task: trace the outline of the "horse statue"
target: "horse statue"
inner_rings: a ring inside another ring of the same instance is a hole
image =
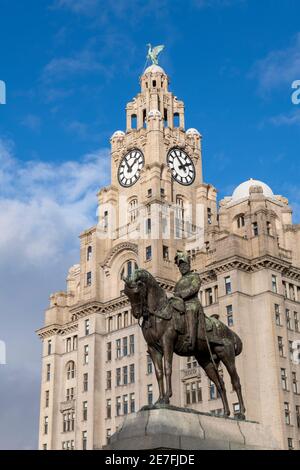
[[[161,405],[169,405],[172,394],[172,365],[173,353],[182,356],[194,356],[209,378],[215,385],[222,400],[225,417],[231,416],[224,383],[218,369],[220,362],[224,364],[231,378],[232,385],[237,395],[240,407],[239,419],[245,419],[245,410],[239,377],[235,365],[235,357],[242,352],[242,342],[239,336],[218,319],[218,316],[206,317],[197,295],[197,310],[189,308],[196,319],[203,316],[205,333],[201,327],[201,321],[196,321],[195,341],[191,340],[189,329],[187,325],[187,304],[193,305],[191,299],[186,293],[192,291],[184,285],[181,291],[182,298],[179,297],[180,289],[175,290],[176,297],[168,299],[164,290],[146,269],[137,269],[130,278],[123,278],[125,284],[124,292],[130,300],[133,316],[138,320],[148,347],[148,352],[153,362],[159,389],[159,397],[154,406]],[[199,275],[190,271],[189,261],[182,256],[179,265],[182,277],[189,285],[193,284],[193,275]],[[193,289],[199,290],[200,284]],[[166,384],[166,391],[164,385],[164,376]]]

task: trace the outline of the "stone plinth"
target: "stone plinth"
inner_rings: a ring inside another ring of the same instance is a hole
[[[149,408],[126,416],[122,426],[111,438],[110,443],[105,449],[110,450],[174,449],[185,450],[254,450],[279,449],[278,445],[272,436],[271,430],[255,422],[247,421],[240,421],[229,418],[218,417],[188,409],[171,407]]]

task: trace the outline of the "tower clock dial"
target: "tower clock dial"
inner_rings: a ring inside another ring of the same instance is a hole
[[[195,168],[193,163],[191,159],[187,153],[182,150],[177,148],[172,148],[169,152],[167,156],[167,163],[171,171],[174,180],[183,185],[189,185],[193,183],[195,179]]]
[[[144,158],[143,154],[140,150],[136,149],[132,149],[123,157],[120,163],[118,170],[118,179],[121,186],[126,187],[130,187],[138,180],[140,176],[140,172],[144,165]]]

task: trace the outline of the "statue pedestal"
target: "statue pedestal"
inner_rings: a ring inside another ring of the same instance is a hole
[[[249,421],[240,421],[230,418],[218,417],[188,409],[169,406],[145,409],[125,417],[122,427],[111,437],[110,444],[106,446],[104,450],[144,450],[165,449],[188,450],[256,450],[279,449],[278,445],[272,436],[271,429],[262,426],[258,423]]]

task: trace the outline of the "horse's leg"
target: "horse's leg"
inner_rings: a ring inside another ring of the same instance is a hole
[[[234,346],[229,347],[231,348],[226,348],[222,346],[215,347],[215,352],[219,358],[224,364],[230,376],[232,385],[237,395],[239,403],[240,408],[239,419],[245,419],[245,413],[246,409],[244,404],[239,376],[236,369],[235,360],[235,353]]]
[[[165,392],[164,391],[163,369],[162,358],[162,353],[150,346],[148,346],[148,352],[153,362],[154,366],[159,389],[159,397],[156,403],[162,403],[163,401]]]
[[[164,367],[164,372],[166,380],[166,392],[164,396],[164,400],[163,400],[165,404],[169,404],[171,396],[172,396],[172,370],[173,350],[174,342],[172,337],[167,337],[167,335],[165,335],[163,339],[163,345]]]
[[[230,409],[228,403],[226,391],[225,386],[223,380],[220,376],[220,375],[216,370],[214,364],[209,360],[208,360],[204,362],[199,356],[195,355],[196,358],[201,367],[203,368],[207,375],[210,380],[214,382],[221,397],[223,405],[224,415],[225,416],[230,416]],[[217,361],[216,365],[216,367],[218,363]]]

